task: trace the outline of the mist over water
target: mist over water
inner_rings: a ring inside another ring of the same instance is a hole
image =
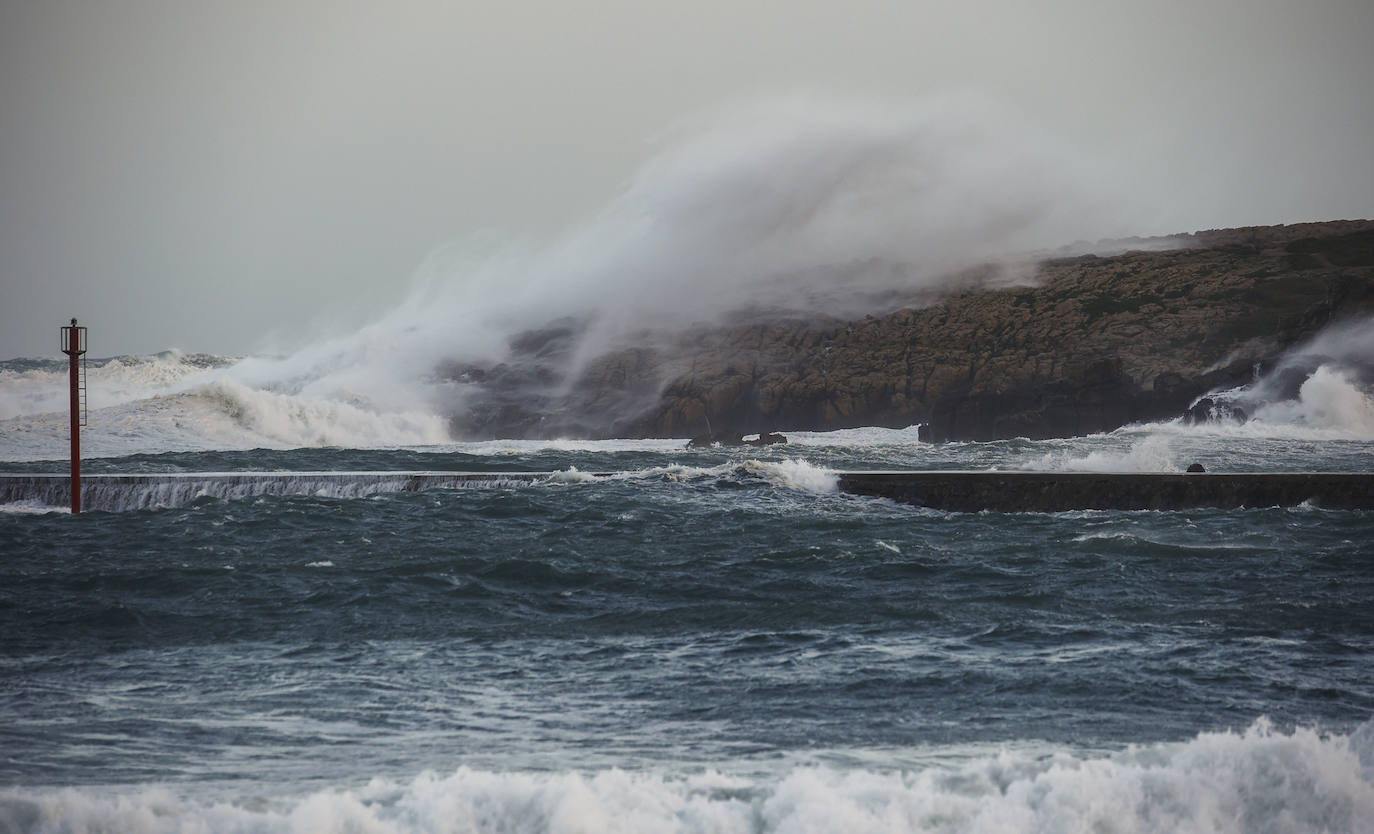
[[[564,334],[552,379],[541,379],[532,397],[563,391],[586,363],[614,347],[661,345],[689,326],[721,324],[734,314],[855,316],[928,300],[931,294],[978,284],[1034,280],[1025,252],[1124,231],[1130,224],[1092,187],[1087,167],[1053,138],[988,103],[935,101],[916,111],[801,96],[734,108],[682,125],[668,144],[603,211],[542,248],[475,241],[435,253],[404,300],[359,332],[304,347],[282,359],[246,359],[227,375],[254,388],[354,404],[375,411],[427,410],[460,416],[481,385],[435,377],[437,363],[486,368],[515,360],[510,343],[522,333],[556,326]]]
[[[433,253],[399,302],[365,327],[273,355],[229,360],[176,353],[91,362],[94,452],[102,430],[134,440],[132,446],[194,449],[313,446],[408,446],[449,442],[475,408],[498,414],[502,395],[555,407],[590,361],[631,345],[671,356],[680,333],[760,316],[851,317],[928,303],[943,293],[978,286],[1035,281],[1035,253],[1065,253],[1065,241],[1102,239],[1136,229],[1126,203],[1095,184],[1109,178],[1069,145],[987,101],[944,99],[906,108],[798,95],[739,106],[684,122],[668,134],[662,152],[636,173],[604,210],[542,246],[477,237]],[[1248,388],[1213,396],[1255,419],[1246,432],[1304,431],[1360,438],[1374,436],[1368,358],[1374,323],[1344,324],[1294,353]],[[9,457],[33,456],[60,429],[65,400],[65,365],[40,363],[0,368],[0,420],[8,420]],[[651,385],[603,408],[624,415],[655,402],[660,392]]]

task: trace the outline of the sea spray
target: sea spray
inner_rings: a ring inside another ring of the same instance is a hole
[[[570,466],[568,469],[555,472],[549,476],[548,482],[554,484],[576,484],[593,483],[599,479],[592,473],[580,471],[576,466]]]
[[[1248,419],[1245,430],[1257,433],[1291,434],[1295,430],[1329,438],[1374,439],[1374,317],[1341,321],[1322,330],[1313,338],[1286,351],[1270,368],[1258,369],[1255,380],[1246,386],[1207,393],[1226,419],[1240,410]],[[1225,429],[1236,420],[1220,419],[1207,427]]]
[[[1300,385],[1297,399],[1266,403],[1256,408],[1254,418],[1262,424],[1295,425],[1321,430],[1333,436],[1367,439],[1374,438],[1374,398],[1368,385],[1361,385],[1350,371],[1322,364]]]
[[[1106,473],[1125,472],[1176,472],[1182,470],[1173,452],[1170,438],[1166,435],[1152,434],[1132,443],[1125,451],[1107,450],[1095,450],[1083,455],[1066,450],[1047,453],[1037,458],[1029,459],[1019,464],[1018,468],[1031,471],[1073,471]]]
[[[759,475],[771,481],[779,482],[787,487],[813,493],[832,493],[838,491],[838,476],[836,472],[817,467],[803,459],[786,459],[776,462],[746,461],[741,468],[746,472]]]
[[[480,437],[510,432],[557,435],[562,405],[583,371],[610,349],[664,349],[685,328],[718,325],[736,313],[861,315],[975,283],[1029,280],[1033,273],[1020,258],[1024,251],[1123,228],[1063,144],[990,103],[946,100],[898,107],[798,96],[734,107],[694,121],[636,175],[604,211],[541,249],[482,245],[453,248],[427,266],[411,295],[359,331],[305,345],[282,357],[249,357],[218,376],[254,389],[317,403],[337,401],[381,416],[430,414]],[[671,368],[667,366],[615,401],[569,417],[566,433],[597,435],[654,402]],[[327,428],[301,417],[298,426],[266,432],[269,444],[330,442]],[[527,356],[512,348],[523,333],[567,328],[547,356]],[[547,425],[511,426],[508,405],[550,420]],[[408,433],[394,442],[433,442]],[[991,262],[1006,268],[967,270]],[[367,442],[354,431],[346,442]]]

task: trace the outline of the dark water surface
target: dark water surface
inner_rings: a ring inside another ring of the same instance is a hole
[[[1293,830],[1369,831],[1374,761],[1374,514],[1309,508],[1042,514],[941,514],[833,492],[826,472],[778,453],[760,460],[718,451],[679,464],[656,452],[606,452],[576,467],[634,474],[590,483],[569,471],[554,482],[344,498],[319,495],[195,498],[187,506],[116,513],[0,513],[0,786],[0,831],[133,830],[480,830],[935,830],[994,831],[997,819],[1021,820],[1016,830]],[[415,468],[417,452],[262,453],[257,468],[356,468],[375,460]],[[166,455],[106,461],[106,471],[161,471]],[[571,460],[551,451],[506,468],[568,468]],[[454,469],[501,468],[511,456],[467,456]],[[1207,826],[1214,808],[1232,808],[1241,828]],[[1137,827],[1093,828],[1095,821],[1130,818]],[[256,453],[240,453],[211,468],[232,469]]]

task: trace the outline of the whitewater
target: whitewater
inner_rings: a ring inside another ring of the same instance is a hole
[[[985,113],[945,105],[914,114],[793,103],[731,115],[653,161],[602,214],[545,248],[461,246],[435,255],[404,300],[363,329],[277,353],[238,357],[188,353],[103,357],[93,320],[85,472],[173,476],[127,492],[109,510],[70,515],[55,496],[0,504],[0,832],[961,832],[1374,832],[1374,514],[1310,506],[1160,512],[944,513],[838,492],[835,473],[860,468],[1124,472],[1374,471],[1374,403],[1367,371],[1374,325],[1355,321],[1294,349],[1275,369],[1213,399],[1251,419],[1141,424],[1082,438],[925,444],[916,425],[813,432],[784,425],[785,446],[686,449],[686,438],[469,439],[460,418],[481,392],[433,363],[509,361],[511,337],[568,315],[579,317],[561,376],[528,393],[548,395],[602,350],[653,339],[738,310],[832,311],[952,289],[950,277],[972,263],[999,263],[979,279],[1001,285],[1035,280],[1014,254],[1092,234],[1103,203],[1050,144]],[[66,359],[41,356],[0,361],[0,471],[25,476],[66,471]],[[435,488],[408,489],[411,471],[452,477]],[[871,258],[885,265],[872,273],[843,268]]]
[[[1357,382],[1329,368],[1247,424],[1152,423],[1085,438],[924,444],[916,427],[791,433],[784,447],[686,449],[684,439],[454,441],[437,415],[378,415],[357,404],[254,388],[233,379],[234,358],[167,354],[92,362],[88,473],[177,475],[124,497],[120,511],[68,514],[57,499],[0,506],[0,707],[7,717],[0,760],[0,830],[22,832],[635,832],[1367,831],[1374,816],[1373,515],[1308,506],[1230,511],[946,514],[838,493],[835,472],[848,469],[1019,469],[1073,471],[1177,471],[1198,460],[1211,471],[1369,471],[1374,464],[1369,404]],[[63,471],[62,364],[50,359],[0,362],[0,391],[13,414],[0,425],[6,472]],[[442,488],[411,491],[384,472],[479,473]],[[277,472],[241,483],[197,473]]]

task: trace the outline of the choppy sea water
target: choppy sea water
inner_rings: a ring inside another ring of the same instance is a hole
[[[1374,513],[1305,507],[1170,512],[940,513],[835,492],[833,472],[849,468],[1009,468],[1174,471],[1198,460],[1214,471],[1371,471],[1374,441],[1362,425],[1143,426],[1083,439],[928,445],[906,429],[794,434],[785,448],[686,451],[678,441],[448,443],[253,449],[267,425],[243,407],[223,417],[242,432],[189,443],[207,393],[112,405],[90,432],[98,472],[441,470],[550,472],[540,482],[412,492],[220,496],[199,489],[147,509],[70,515],[47,505],[6,506],[0,526],[0,831],[596,832],[1371,831],[1374,822]],[[0,422],[0,446],[8,472],[61,471],[61,436],[40,412]]]

